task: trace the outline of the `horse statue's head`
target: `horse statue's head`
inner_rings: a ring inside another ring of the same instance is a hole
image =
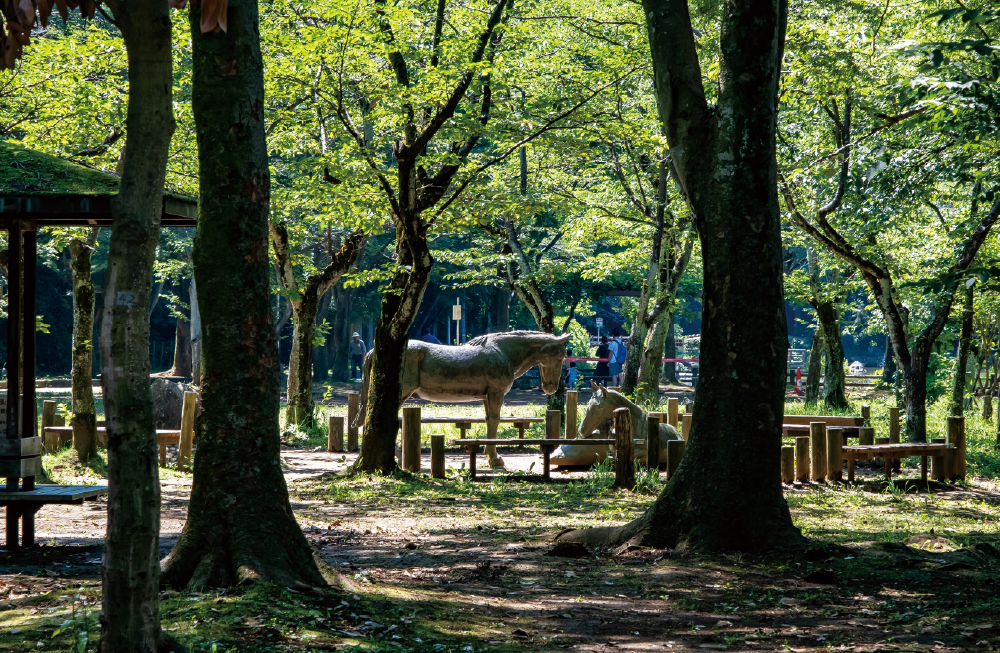
[[[593,432],[601,427],[601,425],[613,418],[614,410],[626,406],[619,398],[624,399],[623,395],[609,390],[604,386],[591,381],[591,386],[593,393],[582,421],[579,430],[580,437],[585,438],[590,437]]]
[[[542,389],[546,395],[552,395],[557,391],[562,373],[562,366],[566,351],[566,346],[571,334],[564,334],[541,346],[538,351],[539,355],[538,363]]]

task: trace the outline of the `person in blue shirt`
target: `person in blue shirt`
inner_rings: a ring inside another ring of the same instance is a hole
[[[434,344],[441,344],[440,340],[435,337],[431,332],[430,329],[425,329],[424,334],[422,338],[423,341]]]
[[[579,375],[578,369],[575,361],[570,361],[567,376],[567,387],[574,390],[577,386]]]

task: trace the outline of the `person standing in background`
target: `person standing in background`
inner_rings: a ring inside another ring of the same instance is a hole
[[[595,355],[599,360],[595,368],[593,375],[594,382],[602,383],[608,383],[609,379],[609,353],[608,340],[607,336],[601,336],[599,345]]]
[[[611,382],[614,387],[621,387],[623,365],[626,359],[626,348],[620,337],[620,331],[616,326],[612,332],[613,337],[608,346],[610,355],[609,366],[609,371],[612,378]]]
[[[428,327],[424,332],[422,339],[425,343],[426,342],[433,344],[442,344],[441,341],[434,336]]]
[[[354,332],[351,339],[348,344],[351,361],[351,376],[352,380],[358,379],[363,365],[363,360],[367,350],[365,343],[361,340],[358,332]]]

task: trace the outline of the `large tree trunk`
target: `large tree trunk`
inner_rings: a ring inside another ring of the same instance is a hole
[[[92,277],[91,259],[100,229],[96,227],[91,229],[87,240],[71,239],[69,245],[71,261],[73,297],[72,404],[73,443],[81,462],[85,463],[97,452],[96,411],[92,380],[94,312],[95,308],[95,288]]]
[[[201,588],[261,580],[288,587],[299,581],[315,586],[325,583],[291,509],[279,458],[279,362],[270,301],[268,235],[270,181],[263,120],[265,102],[256,0],[233,0],[229,3],[227,32],[200,32],[204,3],[191,5],[190,18],[193,61],[192,104],[198,139],[199,169],[199,217],[193,252],[202,324],[202,412],[196,425],[198,442],[187,520],[177,545],[162,562],[164,582],[174,587]]]
[[[499,332],[505,332],[510,330],[510,315],[511,293],[509,288],[504,286],[497,287],[497,319],[496,330]]]
[[[823,332],[823,345],[825,352],[824,381],[824,402],[827,407],[844,409],[848,407],[845,390],[844,352],[840,332],[840,325],[837,312],[832,302],[822,302],[817,305],[816,309],[819,325]]]
[[[953,383],[950,411],[951,415],[960,417],[964,415],[964,399],[966,383],[966,369],[972,342],[974,310],[973,298],[974,286],[969,284],[963,291],[962,318],[959,343],[959,349],[956,362],[956,368]]]
[[[787,5],[777,0],[728,0],[721,13],[718,107],[710,108],[706,101],[686,0],[644,0],[660,117],[670,149],[672,171],[693,211],[700,236],[704,266],[701,373],[694,400],[697,405],[685,457],[659,497],[642,517],[622,527],[572,531],[561,538],[603,545],[631,542],[651,546],[710,551],[739,550],[756,552],[805,542],[793,523],[782,493],[779,466],[787,345],[782,278],[780,216],[776,191],[775,139],[777,86],[782,54]]]
[[[823,335],[823,331],[819,326],[815,329],[808,366],[805,395],[805,403],[809,405],[814,405],[818,403],[820,392],[820,383],[822,372],[822,361],[824,348]]]
[[[100,349],[108,455],[108,515],[102,567],[101,653],[157,651],[162,641],[158,600],[159,574],[160,488],[158,478],[158,455],[149,378],[149,301],[154,260],[158,240],[167,157],[174,125],[172,99],[171,18],[166,0],[126,0],[117,5],[117,25],[123,34],[128,60],[129,96],[127,112],[128,132],[119,191],[112,209],[113,221],[105,281]]]

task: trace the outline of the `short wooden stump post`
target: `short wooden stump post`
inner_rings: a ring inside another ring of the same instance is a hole
[[[177,469],[186,471],[189,470],[192,451],[197,393],[193,392],[185,392],[183,398],[180,435],[179,440],[177,464]]]
[[[615,477],[614,488],[632,490],[635,485],[635,474],[633,456],[633,438],[630,412],[628,408],[619,408],[614,411],[613,416],[616,443],[615,462]]]
[[[810,468],[812,480],[820,482],[825,479],[827,470],[826,451],[826,422],[810,422],[810,444],[811,454],[810,458],[811,462]]]
[[[795,475],[794,472],[794,447],[790,446],[781,446],[781,477],[782,483],[789,484],[793,483]]]
[[[545,420],[545,439],[561,439],[561,411],[557,410],[547,410]]]
[[[684,440],[671,440],[667,442],[667,456],[666,465],[668,482],[675,475],[685,451],[686,443]]]
[[[842,481],[843,459],[843,437],[842,430],[838,428],[829,428],[826,433],[826,458],[827,462],[826,477],[829,483]]]
[[[402,411],[402,468],[415,473],[420,473],[421,453],[421,406],[403,406]]]
[[[45,453],[54,453],[58,448],[59,438],[56,434],[51,436],[45,433],[45,428],[54,425],[57,402],[52,400],[44,400],[41,417],[41,440],[42,448]]]
[[[328,416],[328,452],[340,452],[344,450],[344,426],[345,418],[342,416]]]
[[[864,426],[869,426],[871,417],[871,409],[870,405],[862,405],[861,408],[862,417],[864,421]]]
[[[445,478],[445,438],[444,434],[430,434],[431,452],[431,476],[434,478]]]
[[[947,421],[947,429],[946,442],[952,445],[953,449],[949,453],[945,460],[951,459],[947,472],[948,477],[954,480],[965,480],[967,471],[966,450],[966,443],[964,417],[958,417],[948,416]]]
[[[872,427],[859,427],[859,445],[875,445],[875,429]]]
[[[950,458],[948,454],[941,456],[935,456],[931,457],[931,466],[930,473],[932,479],[939,482],[943,482],[946,477],[946,468]],[[945,444],[945,438],[935,438],[930,441],[935,444]]]
[[[689,413],[685,413],[681,415],[681,427],[680,432],[681,436],[685,441],[689,439],[689,437],[693,416],[693,415]]]
[[[679,400],[676,398],[668,398],[667,407],[668,407],[667,414],[667,423],[676,428],[678,427],[679,404]]]
[[[351,392],[348,395],[347,431],[347,449],[352,452],[358,450],[358,428],[355,424],[358,416],[360,396],[359,393]]]
[[[808,483],[810,480],[810,454],[809,450],[810,440],[810,436],[796,436],[795,441],[796,475],[796,480],[801,483]]]
[[[578,396],[577,390],[566,390],[566,411],[565,434],[565,439],[573,439],[577,438]]]
[[[661,449],[659,439],[659,427],[660,421],[658,416],[647,415],[646,428],[646,465],[648,469],[659,472],[660,459]]]

